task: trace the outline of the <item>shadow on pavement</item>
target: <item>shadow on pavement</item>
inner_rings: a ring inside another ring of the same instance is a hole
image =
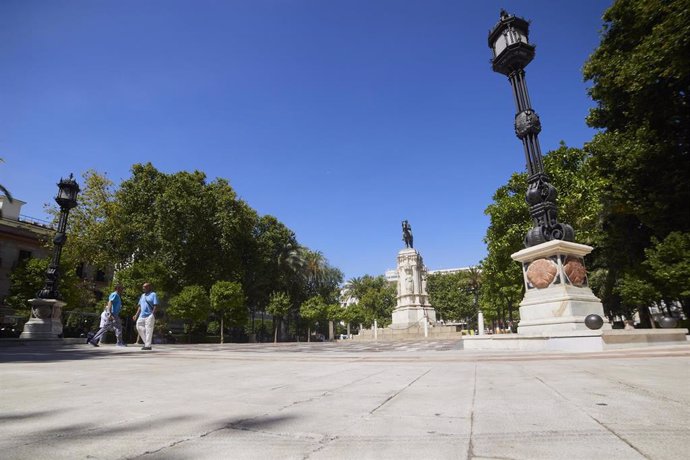
[[[113,351],[110,346],[102,348],[97,348],[84,344],[59,344],[37,343],[10,342],[8,343],[0,343],[0,363],[12,363],[53,362],[78,360],[93,359],[101,359],[113,356]]]

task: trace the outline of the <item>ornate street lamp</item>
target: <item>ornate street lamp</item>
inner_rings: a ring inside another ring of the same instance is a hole
[[[604,319],[602,302],[589,289],[584,257],[592,251],[592,247],[574,242],[574,231],[570,225],[558,222],[556,200],[557,193],[544,170],[538,136],[541,130],[540,120],[531,105],[525,79],[525,68],[534,58],[535,46],[528,41],[529,23],[524,19],[501,10],[499,21],[489,33],[488,44],[493,53],[491,62],[493,71],[507,76],[512,88],[517,112],[515,116],[515,132],[523,145],[528,176],[526,198],[533,225],[524,238],[525,248],[510,256],[522,264],[525,294],[520,306],[519,335],[536,335],[542,337],[555,337],[565,333],[600,334],[612,327]]]
[[[77,205],[77,195],[80,190],[71,173],[68,179],[61,179],[58,184],[59,190],[55,200],[60,207],[59,221],[53,241],[54,245],[52,259],[46,271],[44,287],[37,293],[37,297],[28,301],[31,307],[31,317],[25,324],[20,338],[32,340],[56,340],[62,336],[63,328],[61,320],[62,309],[65,305],[58,291],[59,273],[59,265],[62,249],[67,239],[66,233],[67,219],[70,210]]]
[[[499,21],[489,33],[488,43],[493,52],[492,67],[494,71],[507,76],[511,84],[517,111],[515,118],[515,133],[523,144],[528,174],[528,188],[525,197],[535,226],[526,235],[524,241],[526,248],[553,240],[574,241],[574,232],[571,226],[557,221],[556,190],[549,182],[549,178],[544,171],[538,135],[541,130],[541,124],[538,116],[531,106],[527,89],[524,68],[533,60],[535,53],[535,46],[529,43],[528,35],[529,23],[524,19],[508,14],[505,10],[501,10]]]
[[[67,239],[66,228],[69,211],[77,205],[77,196],[80,190],[79,186],[71,173],[68,179],[61,179],[58,184],[59,190],[55,200],[58,204],[60,208],[60,212],[58,224],[55,236],[53,240],[54,245],[52,258],[46,273],[46,278],[44,287],[37,293],[37,298],[44,299],[61,299],[60,295],[58,291],[59,273],[59,265],[62,249]]]

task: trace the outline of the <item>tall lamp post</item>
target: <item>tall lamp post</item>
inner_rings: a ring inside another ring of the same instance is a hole
[[[528,175],[528,184],[526,199],[534,225],[524,238],[525,247],[529,247],[553,240],[574,241],[574,232],[571,226],[557,221],[556,188],[549,183],[549,179],[544,170],[538,136],[541,129],[540,119],[531,106],[525,78],[525,67],[533,60],[535,53],[535,46],[529,43],[528,36],[529,23],[524,19],[508,14],[505,10],[501,10],[499,21],[489,33],[488,42],[493,52],[492,67],[494,71],[507,76],[512,87],[517,112],[515,116],[515,133],[523,145]]]
[[[67,240],[66,229],[69,211],[77,205],[77,196],[80,190],[71,173],[69,179],[60,179],[58,194],[55,199],[60,208],[59,220],[53,242],[53,254],[49,265],[46,271],[44,287],[37,293],[36,298],[28,300],[31,307],[31,317],[25,325],[20,338],[25,339],[32,339],[51,340],[60,338],[63,330],[61,319],[62,309],[65,305],[58,291],[59,277],[59,265],[63,246]]]
[[[535,47],[528,39],[529,24],[526,20],[501,10],[499,21],[489,32],[488,44],[494,54],[491,61],[493,70],[508,77],[512,90],[517,112],[514,125],[516,136],[522,141],[528,173],[526,199],[533,225],[524,238],[525,249],[512,254],[512,258],[522,264],[525,295],[520,305],[520,321],[517,334],[547,336],[556,336],[594,329],[611,329],[610,323],[602,321],[594,323],[584,319],[596,316],[604,318],[602,304],[589,287],[583,257],[591,252],[592,247],[574,242],[574,230],[570,225],[558,222],[556,200],[557,193],[544,170],[538,136],[541,130],[540,120],[531,105],[525,79],[525,67],[534,59]]]

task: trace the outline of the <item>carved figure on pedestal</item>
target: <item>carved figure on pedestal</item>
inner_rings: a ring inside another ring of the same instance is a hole
[[[406,248],[413,248],[413,237],[411,227],[407,220],[402,221],[403,241],[405,242]]]

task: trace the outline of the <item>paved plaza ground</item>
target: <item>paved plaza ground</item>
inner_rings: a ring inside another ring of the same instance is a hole
[[[63,345],[57,348],[13,342],[0,343],[0,458],[7,459],[351,459],[684,459],[690,457],[690,345],[582,354],[543,352],[463,352],[460,342],[344,343],[283,344],[161,345],[146,353],[133,346],[121,350],[109,344],[96,349],[82,344]]]

